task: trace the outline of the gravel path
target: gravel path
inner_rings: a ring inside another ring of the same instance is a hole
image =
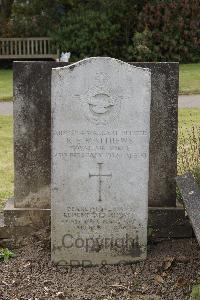
[[[6,115],[4,116],[8,115],[12,115],[13,113],[13,102],[0,102],[0,115]]]
[[[179,95],[179,107],[182,108],[200,108],[200,95],[198,94],[196,95]]]
[[[179,108],[200,108],[200,94],[196,95],[180,95],[179,98]],[[13,113],[13,102],[0,102],[0,115],[12,115]]]

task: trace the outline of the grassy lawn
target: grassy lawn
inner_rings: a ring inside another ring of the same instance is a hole
[[[188,109],[184,108],[179,110],[179,127],[178,166],[178,172],[180,173],[185,172],[189,167],[196,172],[196,168],[200,169],[198,161],[199,160],[200,138],[200,109]],[[12,117],[4,116],[0,116],[0,208],[2,208],[7,198],[13,195],[13,150]]]
[[[184,174],[187,170],[191,170],[196,179],[200,183],[200,109],[190,109],[184,108],[179,110],[179,126],[178,149],[178,174]]]
[[[180,83],[179,89],[179,93],[182,94],[200,94],[200,63],[198,64],[186,64],[180,65],[180,78],[179,85]]]
[[[180,83],[179,93],[182,94],[200,94],[200,63],[198,64],[186,64],[180,65],[180,80],[179,85]],[[12,75],[12,70],[0,70],[0,101],[8,101],[12,100],[12,79],[13,73]]]
[[[0,69],[0,101],[8,101],[12,100],[13,94],[13,87],[12,83],[13,79],[13,74],[12,70],[6,70]]]
[[[6,199],[13,195],[13,146],[12,117],[10,116],[0,116],[0,208],[2,208],[3,204],[4,204]]]
[[[187,131],[193,128],[193,126],[200,126],[200,109],[198,108],[182,108],[180,109],[179,110],[178,116],[179,126],[179,131],[181,127],[181,132],[185,134],[186,134]]]

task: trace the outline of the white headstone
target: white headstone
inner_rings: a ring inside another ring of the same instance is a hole
[[[91,265],[128,263],[146,258],[147,232],[148,198],[149,152],[150,114],[151,86],[150,70],[134,67],[121,61],[110,58],[97,57],[86,59],[66,67],[52,69],[52,202],[52,262],[68,265]]]

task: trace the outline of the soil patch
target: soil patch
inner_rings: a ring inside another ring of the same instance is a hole
[[[76,267],[62,267],[54,266],[50,260],[50,236],[48,231],[44,231],[33,235],[29,238],[22,241],[24,244],[15,249],[16,257],[5,263],[0,261],[0,300],[38,300],[42,299],[53,300],[59,299],[96,300],[122,300],[145,299],[182,300],[189,299],[189,295],[191,290],[191,286],[198,282],[198,277],[200,277],[200,254],[199,247],[195,239],[185,239],[164,241],[156,244],[152,244],[148,246],[148,257],[146,261],[129,265],[92,267],[88,268]]]

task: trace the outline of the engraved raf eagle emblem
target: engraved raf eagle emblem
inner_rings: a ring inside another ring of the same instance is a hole
[[[114,105],[114,101],[113,100],[109,95],[105,94],[101,93],[103,94],[97,94],[90,98],[88,101],[89,108],[92,114],[99,115],[105,114],[110,112]]]
[[[122,97],[119,93],[115,84],[113,83],[108,75],[101,72],[97,72],[96,76],[92,82],[90,81],[86,90],[81,96],[83,112],[87,120],[97,125],[105,125],[117,119],[119,115],[121,106],[121,101]]]

